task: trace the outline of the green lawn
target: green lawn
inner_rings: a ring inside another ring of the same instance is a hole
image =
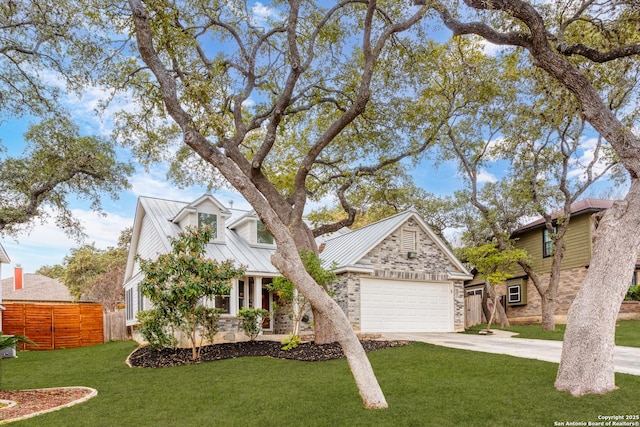
[[[557,365],[539,361],[452,349],[420,343],[368,353],[389,404],[387,410],[364,410],[345,360],[321,362],[304,362],[258,358],[241,358],[181,367],[156,369],[128,368],[123,361],[136,346],[131,342],[116,342],[87,348],[37,352],[19,352],[19,358],[0,360],[2,378],[0,386],[6,389],[19,389],[81,385],[96,388],[99,396],[79,405],[12,424],[18,426],[331,426],[553,426],[555,421],[598,421],[598,415],[639,413],[640,377],[619,374],[616,379],[619,389],[606,395],[577,398],[553,389]]]
[[[557,323],[555,331],[543,331],[540,324],[533,325],[511,326],[503,329],[510,331],[518,333],[517,338],[545,339],[550,340],[563,340],[566,325]],[[640,321],[636,320],[617,321],[616,332],[616,345],[636,347],[640,347]],[[482,329],[486,329],[486,324],[482,325],[477,325],[464,332],[468,333],[476,333]],[[492,329],[502,329],[499,325],[492,325]]]

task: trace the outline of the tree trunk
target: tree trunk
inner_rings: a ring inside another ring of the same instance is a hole
[[[506,313],[505,309],[500,301],[501,301],[500,297],[495,293],[495,291],[490,283],[485,283],[485,291],[483,295],[483,311],[488,321],[495,313],[502,328],[510,326]],[[488,304],[488,300],[489,298],[493,301],[495,309],[493,311],[489,309]]]
[[[541,298],[541,305],[542,327],[544,331],[555,331],[555,299],[551,297],[550,287],[548,287],[546,292],[540,294]],[[555,292],[553,292],[553,293],[555,297]]]
[[[295,283],[297,288],[311,301],[314,311],[330,321],[330,327],[341,346],[348,362],[363,401],[364,408],[384,408],[388,407],[386,400],[373,371],[372,367],[363,348],[361,343],[352,328],[346,315],[336,302],[330,297],[324,289],[317,284],[305,270],[296,252],[285,244],[280,246],[272,258],[272,263],[287,277]],[[291,254],[296,253],[295,258]]]
[[[594,234],[593,252],[590,265],[583,286],[578,293],[569,310],[560,366],[555,383],[557,389],[567,391],[576,396],[587,394],[601,394],[615,389],[615,381],[613,359],[614,351],[615,326],[621,303],[627,291],[640,248],[638,236],[640,232],[640,182],[636,179],[632,179],[631,187],[624,201],[616,202],[613,207],[606,211]]]
[[[314,340],[315,344],[325,344],[332,343],[337,341],[337,336],[333,329],[331,321],[318,310],[312,307],[313,316]]]

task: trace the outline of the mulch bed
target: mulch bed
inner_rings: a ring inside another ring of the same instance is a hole
[[[312,342],[303,342],[293,349],[287,350],[281,350],[282,344],[276,341],[261,341],[224,343],[205,346],[201,349],[200,357],[197,361],[192,360],[192,349],[163,349],[155,350],[148,347],[140,347],[131,354],[128,359],[130,366],[153,368],[185,365],[218,360],[250,356],[258,356],[305,361],[320,361],[343,358],[344,354],[340,345],[336,343],[318,345]],[[410,341],[361,340],[362,344],[366,352],[387,348],[407,345]]]
[[[67,405],[92,393],[92,390],[84,387],[66,387],[59,388],[28,390],[0,390],[0,399],[17,402],[15,406],[0,409],[0,421],[14,419],[50,409]]]

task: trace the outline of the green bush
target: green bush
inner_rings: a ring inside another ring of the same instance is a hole
[[[637,285],[633,286],[632,285],[629,289],[625,297],[625,300],[640,301],[640,284]]]
[[[174,347],[177,345],[177,341],[170,327],[166,316],[165,316],[157,309],[139,311],[137,314],[137,319],[139,323],[139,330],[144,339],[146,340],[151,348],[157,349],[169,347]]]
[[[262,320],[268,316],[269,312],[265,309],[243,308],[238,311],[238,317],[240,320],[240,325],[247,337],[252,341],[259,335],[262,330]]]

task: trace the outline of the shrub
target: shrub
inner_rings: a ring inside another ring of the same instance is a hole
[[[157,349],[169,347],[174,347],[177,345],[177,341],[171,330],[169,321],[167,319],[158,309],[139,311],[137,314],[137,319],[139,323],[139,330],[144,339],[146,340],[151,348]]]
[[[265,309],[243,308],[238,311],[238,317],[240,320],[240,325],[247,337],[252,341],[259,335],[262,330],[262,320],[268,316],[269,312]]]
[[[296,348],[300,344],[301,340],[300,336],[299,335],[295,335],[292,333],[290,333],[289,336],[281,341],[282,346],[281,349],[287,351],[285,350],[290,350]]]

